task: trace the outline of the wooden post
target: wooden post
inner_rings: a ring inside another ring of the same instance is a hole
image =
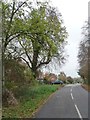
[[[89,25],[88,32],[88,83],[90,86],[90,0],[88,3],[88,21]],[[90,102],[89,104],[90,99],[90,95],[88,93],[88,119],[90,119]]]

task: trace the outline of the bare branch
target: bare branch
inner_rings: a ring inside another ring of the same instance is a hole
[[[29,55],[28,54],[27,50],[26,49],[22,44],[19,40],[19,42],[20,44],[24,50],[27,57],[31,64],[32,64],[32,61]]]
[[[30,66],[28,61],[24,58],[20,56],[21,57],[17,57],[17,59],[20,58],[24,61],[25,61],[25,62],[31,70],[31,66]]]
[[[49,64],[51,60],[52,59],[48,59],[48,60],[44,62],[40,62],[40,63],[37,67],[37,69],[43,65]]]

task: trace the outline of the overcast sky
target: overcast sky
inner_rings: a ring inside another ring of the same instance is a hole
[[[85,22],[88,18],[88,4],[89,0],[51,0],[51,1],[53,5],[53,6],[57,7],[59,11],[62,15],[64,21],[64,25],[66,26],[68,34],[69,34],[69,36],[67,40],[68,41],[68,45],[66,47],[67,54],[69,55],[68,61],[66,63],[62,68],[58,67],[57,69],[53,69],[52,72],[54,72],[58,74],[60,71],[64,71],[65,72],[67,76],[77,77],[78,76],[77,72],[78,66],[77,58],[79,43],[81,41],[82,37],[81,33],[82,31],[81,27],[82,28]]]

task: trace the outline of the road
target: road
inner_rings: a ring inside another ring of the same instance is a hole
[[[76,84],[74,85],[67,85],[62,88],[55,93],[40,109],[36,114],[35,112],[35,118],[81,118],[79,119],[83,120],[83,118],[88,118],[88,92],[84,89],[82,88],[80,84]]]

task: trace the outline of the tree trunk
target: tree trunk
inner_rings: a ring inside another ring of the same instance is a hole
[[[37,74],[37,68],[38,58],[39,50],[34,50],[33,57],[32,67],[32,71],[34,74],[34,78],[36,78]]]

